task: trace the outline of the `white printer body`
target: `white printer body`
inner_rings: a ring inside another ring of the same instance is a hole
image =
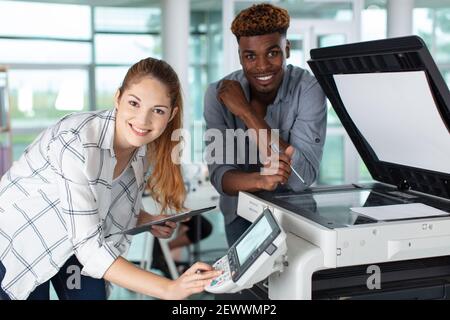
[[[374,265],[390,262],[450,256],[450,148],[446,147],[450,140],[450,96],[449,91],[423,41],[416,36],[401,38],[373,41],[312,50],[309,64],[369,171],[375,183],[363,185],[357,184],[307,189],[302,192],[265,192],[252,194],[245,192],[239,193],[238,214],[251,222],[267,208],[272,212],[287,234],[287,257],[288,265],[285,269],[270,276],[268,294],[270,299],[312,299],[312,275],[319,270],[344,268],[349,266]],[[440,211],[442,215],[428,216],[426,212],[421,217],[379,220],[358,213],[351,209],[355,207],[379,207],[406,204],[421,204]],[[369,96],[371,103],[366,102]]]

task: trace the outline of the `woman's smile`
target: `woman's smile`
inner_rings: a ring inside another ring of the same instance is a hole
[[[151,132],[151,130],[140,128],[139,127],[134,125],[130,123],[129,122],[129,127],[130,127],[132,132],[138,136],[142,137],[147,135],[147,134]]]

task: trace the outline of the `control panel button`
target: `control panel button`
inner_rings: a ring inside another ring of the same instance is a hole
[[[270,255],[272,255],[276,250],[277,248],[273,243],[271,244],[267,247],[265,251]]]

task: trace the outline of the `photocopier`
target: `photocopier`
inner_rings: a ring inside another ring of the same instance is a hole
[[[310,188],[302,192],[275,193],[271,192],[251,193],[243,192],[239,193],[238,214],[252,222],[269,209],[286,234],[287,248],[284,267],[269,276],[265,291],[269,299],[444,299],[450,297],[450,97],[449,90],[422,39],[416,36],[410,36],[321,48],[312,50],[309,65],[374,180],[373,183]]]

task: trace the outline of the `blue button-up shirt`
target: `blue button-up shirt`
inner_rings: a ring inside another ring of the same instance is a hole
[[[280,138],[287,142],[295,148],[292,165],[305,181],[303,183],[292,173],[287,184],[292,190],[299,191],[305,189],[316,180],[322,155],[326,132],[326,103],[325,96],[316,79],[308,71],[288,64],[285,70],[283,79],[274,102],[268,106],[266,115],[264,119],[271,129],[279,129]],[[249,144],[247,143],[244,148],[246,155],[238,154],[242,146],[238,146],[232,162],[218,163],[211,163],[211,158],[207,158],[211,182],[220,194],[220,207],[225,219],[225,223],[229,224],[235,219],[238,197],[228,195],[223,191],[222,184],[223,175],[230,170],[238,170],[248,172],[260,171],[261,164],[254,165],[249,163]],[[237,129],[248,130],[243,121],[232,114],[225,105],[218,101],[217,94],[220,80],[209,86],[205,95],[204,104],[204,116],[207,129],[219,129],[226,138],[226,129]],[[238,70],[223,79],[238,81],[241,85],[248,101],[250,101],[250,88],[242,70]],[[227,145],[235,143],[235,139],[225,139],[223,146],[223,154],[218,154],[222,151],[215,150],[214,158],[231,158],[226,156]],[[243,164],[241,159],[245,159]]]

